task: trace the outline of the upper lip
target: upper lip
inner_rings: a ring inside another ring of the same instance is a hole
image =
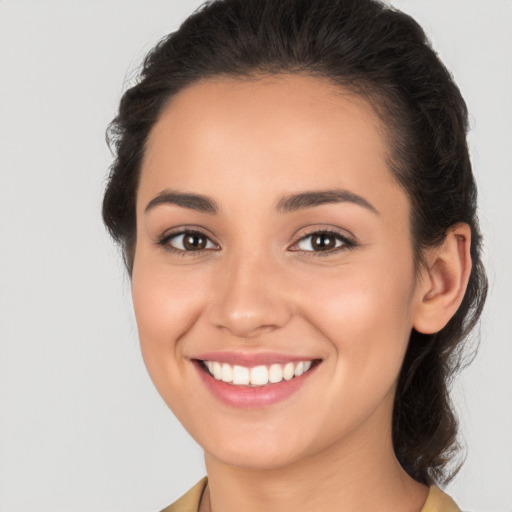
[[[205,361],[215,361],[232,365],[237,365],[247,367],[253,367],[263,365],[282,364],[293,362],[316,360],[322,359],[317,357],[305,355],[294,355],[282,353],[275,353],[271,352],[261,353],[222,352],[214,352],[202,353],[190,358]]]

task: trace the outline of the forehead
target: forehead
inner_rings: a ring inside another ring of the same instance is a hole
[[[140,194],[145,201],[169,187],[194,190],[210,195],[208,191],[239,194],[243,190],[261,205],[261,197],[272,192],[281,193],[313,187],[345,187],[359,193],[383,184],[397,186],[387,165],[388,150],[385,126],[365,99],[334,84],[330,80],[299,74],[289,75],[263,76],[252,79],[218,78],[201,81],[186,88],[171,98],[148,137],[140,182]]]

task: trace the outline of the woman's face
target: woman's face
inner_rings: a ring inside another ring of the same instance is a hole
[[[384,128],[366,101],[319,79],[300,75],[282,75],[250,81],[224,78],[197,83],[180,92],[171,100],[149,136],[137,198],[137,237],[132,282],[133,298],[143,356],[152,380],[169,407],[209,456],[229,464],[259,468],[281,467],[329,449],[377,445],[390,436],[394,390],[420,298],[415,284],[408,199],[389,171]],[[301,361],[311,368],[301,375]]]

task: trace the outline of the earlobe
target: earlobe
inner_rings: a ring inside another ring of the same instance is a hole
[[[418,290],[419,298],[413,320],[413,327],[419,332],[426,334],[436,333],[444,327],[456,312],[463,299],[468,283],[472,265],[470,252],[471,240],[471,231],[469,225],[461,223],[453,226],[448,232],[442,244],[430,250],[427,254],[427,265],[422,274],[422,280]]]

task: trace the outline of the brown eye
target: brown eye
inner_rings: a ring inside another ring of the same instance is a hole
[[[304,237],[299,241],[298,245],[301,250],[308,250],[308,247],[310,247],[314,250],[320,251],[324,251],[332,249],[339,247],[344,244],[345,240],[341,239],[340,235],[334,234],[330,232],[317,232]]]
[[[167,235],[161,240],[159,241],[159,245],[165,246],[170,250],[177,253],[196,252],[208,249],[215,249],[216,247],[206,235],[198,231],[192,231],[183,231]]]
[[[327,256],[338,252],[339,251],[353,248],[356,244],[351,240],[337,232],[326,230],[321,231],[315,231],[303,237],[295,244],[300,252],[309,253],[313,256],[323,255]]]
[[[192,233],[183,235],[183,244],[186,250],[190,250],[201,249],[205,249],[207,244],[206,239],[203,235],[194,233]]]
[[[335,237],[330,234],[326,234],[320,233],[322,234],[316,234],[312,236],[311,241],[311,247],[321,250],[326,250],[336,247],[336,242]]]

